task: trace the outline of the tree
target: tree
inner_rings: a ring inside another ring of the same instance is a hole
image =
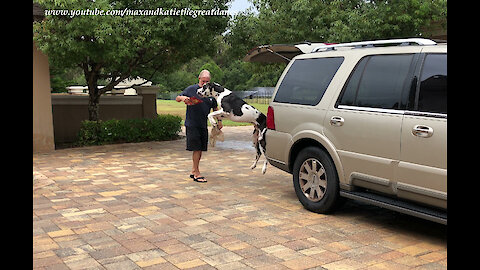
[[[229,58],[231,63],[244,57],[249,50],[263,44],[292,44],[304,41],[321,42],[332,42],[336,43],[380,39],[407,37],[418,37],[429,36],[425,31],[431,23],[439,23],[445,30],[447,14],[446,0],[366,0],[293,0],[289,1],[279,0],[251,0],[259,13],[248,11],[240,13],[233,18],[229,25],[229,30],[225,36],[226,46],[225,57]],[[285,65],[278,64],[248,63],[253,66],[248,66],[250,78],[242,84],[237,83],[238,88],[247,88],[270,82],[273,86],[280,76]],[[237,65],[225,69],[225,78],[234,83],[234,77],[229,74],[231,70],[238,74],[241,66]]]
[[[230,30],[226,36],[226,41],[230,45],[228,54],[234,57],[243,57],[250,49],[263,44],[280,44],[301,42],[306,40],[317,42],[348,42],[364,40],[425,36],[423,29],[432,23],[440,23],[445,30],[447,14],[446,0],[396,0],[392,1],[382,0],[326,0],[322,1],[314,0],[294,0],[290,1],[276,0],[252,0],[259,14],[251,12],[243,12],[234,17],[230,25]]]
[[[239,91],[248,89],[246,83],[252,76],[251,72],[248,70],[247,65],[252,63],[247,63],[240,60],[236,60],[231,62],[229,66],[225,69],[223,81],[223,86],[231,90]]]
[[[95,121],[99,120],[98,105],[100,96],[125,79],[140,76],[148,79],[154,77],[156,73],[167,73],[196,56],[215,53],[214,37],[225,31],[229,18],[225,16],[191,16],[192,12],[181,15],[167,13],[171,10],[177,11],[200,10],[226,10],[226,0],[173,0],[165,1],[143,0],[134,1],[120,0],[100,0],[92,1],[70,0],[37,0],[47,11],[56,10],[55,15],[47,15],[43,21],[33,23],[34,40],[39,48],[49,56],[49,60],[57,67],[69,68],[80,67],[83,71],[89,92],[89,120]],[[107,15],[106,11],[126,11],[130,11],[130,15]],[[72,14],[71,11],[82,12],[103,12],[103,14],[91,15]],[[108,82],[103,88],[99,88],[99,79]],[[70,13],[63,13],[58,10],[66,10]],[[149,11],[150,15],[140,14]]]
[[[74,68],[70,69],[59,68],[53,65],[50,65],[50,72],[51,92],[56,93],[67,92],[66,87],[73,85],[84,85],[85,82],[82,70],[78,68]]]
[[[200,71],[205,69],[209,71],[211,75],[211,80],[212,82],[216,82],[222,84],[223,84],[223,80],[224,74],[221,68],[212,60],[209,61],[203,65],[197,73],[198,75],[200,72]]]
[[[158,81],[157,86],[159,86],[161,92],[177,92],[179,93],[188,86],[196,83],[198,80],[197,76],[193,73],[187,72],[183,69],[179,69],[174,71],[170,73],[163,74],[155,78],[154,81]],[[160,76],[162,79],[159,80]]]
[[[179,93],[183,90],[188,86],[193,84],[198,83],[198,76],[201,70],[206,68],[202,66],[206,63],[214,63],[212,57],[208,56],[204,56],[200,57],[195,57],[191,59],[173,71],[169,73],[165,73],[157,74],[152,78],[152,81],[159,86],[161,91],[168,92],[177,92]]]

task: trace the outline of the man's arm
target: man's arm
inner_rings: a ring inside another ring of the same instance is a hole
[[[193,104],[189,97],[185,96],[178,95],[180,96],[177,96],[175,100],[178,102],[183,102],[187,105],[191,105]]]

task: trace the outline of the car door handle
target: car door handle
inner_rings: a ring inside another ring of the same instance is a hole
[[[434,131],[431,127],[423,125],[415,125],[412,130],[412,134],[419,137],[426,138],[433,136]]]
[[[344,119],[342,117],[336,116],[332,116],[330,120],[330,124],[333,126],[342,126],[344,123]]]

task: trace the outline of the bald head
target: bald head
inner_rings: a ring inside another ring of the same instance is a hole
[[[211,76],[210,72],[207,70],[205,69],[201,71],[198,78],[199,80],[199,86],[201,87],[205,84],[209,82],[210,82]]]

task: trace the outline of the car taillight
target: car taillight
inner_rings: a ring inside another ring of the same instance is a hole
[[[273,108],[270,106],[269,105],[267,113],[267,117],[266,124],[268,129],[276,130],[275,129],[274,112]]]

